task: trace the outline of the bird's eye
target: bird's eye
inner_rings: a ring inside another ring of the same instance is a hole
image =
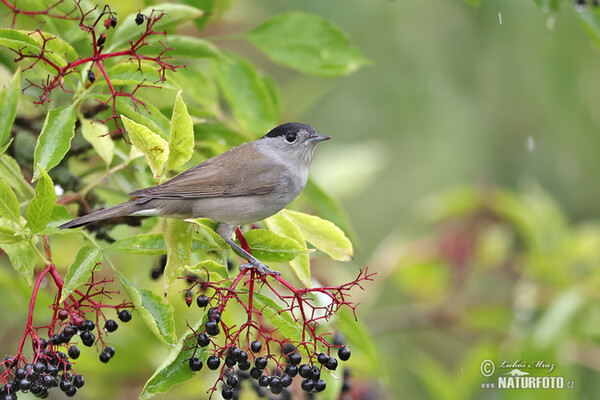
[[[297,135],[296,132],[289,132],[285,134],[285,138],[288,143],[292,143],[297,139]]]

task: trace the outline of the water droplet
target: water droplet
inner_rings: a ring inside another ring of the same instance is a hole
[[[502,25],[502,16],[501,12],[498,12],[498,16],[499,24]]]

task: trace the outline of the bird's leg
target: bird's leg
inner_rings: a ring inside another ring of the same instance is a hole
[[[277,271],[272,270],[251,254],[250,250],[244,237],[239,227],[236,230],[236,235],[242,245],[242,247],[236,243],[229,237],[224,238],[227,243],[234,249],[244,256],[247,259],[248,263],[239,266],[240,270],[243,270],[249,268],[256,268],[260,273],[264,274],[268,274],[281,275],[281,273]]]

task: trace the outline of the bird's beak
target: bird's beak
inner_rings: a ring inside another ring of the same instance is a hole
[[[318,134],[319,135],[310,138],[309,141],[314,142],[319,142],[331,139],[331,137],[326,135],[322,135]]]

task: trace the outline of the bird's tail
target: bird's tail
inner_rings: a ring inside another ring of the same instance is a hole
[[[70,229],[80,227],[96,221],[102,220],[110,218],[129,215],[138,208],[134,202],[126,202],[121,204],[97,211],[75,219],[59,226],[60,229]]]

